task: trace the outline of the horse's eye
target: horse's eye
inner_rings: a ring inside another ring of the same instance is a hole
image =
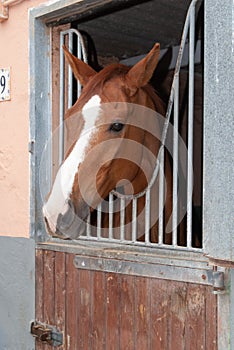
[[[110,131],[116,132],[120,132],[123,128],[124,126],[125,125],[119,122],[114,122],[116,123],[111,124],[110,129]]]

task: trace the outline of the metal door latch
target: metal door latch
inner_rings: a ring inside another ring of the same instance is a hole
[[[35,337],[37,341],[43,342],[55,347],[55,346],[59,346],[63,344],[63,334],[57,330],[56,329],[56,328],[49,325],[46,325],[35,321],[31,323],[31,334]]]

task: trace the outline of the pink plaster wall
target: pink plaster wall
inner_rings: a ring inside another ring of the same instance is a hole
[[[7,21],[0,23],[0,68],[6,68],[11,67],[11,101],[0,102],[0,235],[11,236],[29,236],[29,156],[28,152],[29,128],[29,62],[28,9],[36,6],[45,1],[41,0],[24,1],[9,8],[9,18]]]

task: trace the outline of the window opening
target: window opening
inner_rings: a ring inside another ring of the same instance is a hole
[[[191,251],[200,251],[202,247],[202,242],[196,242],[195,234],[193,231],[193,170],[194,148],[194,90],[196,38],[197,34],[196,27],[196,6],[201,1],[193,0],[190,5],[185,22],[177,60],[172,82],[163,132],[164,136],[158,156],[158,160],[151,183],[144,192],[136,196],[128,197],[123,195],[117,191],[112,191],[109,195],[108,202],[109,210],[108,217],[109,227],[108,236],[102,236],[102,222],[103,216],[102,207],[102,203],[98,205],[96,212],[96,219],[97,225],[95,234],[92,230],[90,224],[90,215],[88,219],[86,232],[79,237],[79,239],[129,244],[144,246],[159,247],[171,249],[179,249]],[[65,43],[73,54],[87,62],[87,54],[84,41],[81,32],[73,28],[70,28],[60,32],[60,123],[59,146],[59,163],[61,164],[64,154],[64,138],[63,119],[65,109],[71,107],[74,101],[74,83],[70,66],[67,74],[62,49],[62,45]],[[178,201],[178,180],[177,173],[180,166],[180,152],[178,140],[178,135],[180,128],[181,119],[180,110],[180,78],[182,59],[187,50],[188,57],[188,106],[186,126],[184,132],[186,145],[188,150],[186,164],[186,193],[187,201],[181,205],[186,205],[186,214],[184,224],[186,228],[185,240],[181,243],[178,230],[178,216],[180,208]],[[173,172],[173,196],[172,233],[171,242],[167,243],[165,237],[165,220],[163,207],[165,194],[164,174],[165,162],[165,155],[164,144],[167,138],[167,129],[169,120],[173,122],[174,131],[173,134],[173,160],[172,164]],[[159,201],[158,205],[160,213],[158,223],[158,238],[157,242],[151,241],[150,232],[150,220],[151,190],[152,184],[157,180],[158,181],[159,193]],[[144,240],[137,240],[137,211],[138,199],[145,195],[144,236]],[[126,238],[124,229],[126,201],[129,201],[132,209],[131,237]],[[118,201],[120,217],[120,224],[118,237],[114,234],[113,217],[113,209],[116,201]],[[82,89],[79,81],[76,88],[78,98]],[[64,92],[67,87],[67,93]]]

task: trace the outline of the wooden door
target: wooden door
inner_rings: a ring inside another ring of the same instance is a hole
[[[104,349],[109,350],[144,349],[155,350],[193,350],[202,349],[213,350],[217,349],[217,335],[216,331],[217,311],[216,297],[212,292],[212,286],[140,276],[109,272],[91,270],[88,266],[78,269],[74,264],[75,254],[66,252],[38,248],[36,255],[36,320],[55,326],[64,334],[63,345],[58,349],[75,350],[99,350]],[[48,345],[37,342],[36,349],[51,349]]]

